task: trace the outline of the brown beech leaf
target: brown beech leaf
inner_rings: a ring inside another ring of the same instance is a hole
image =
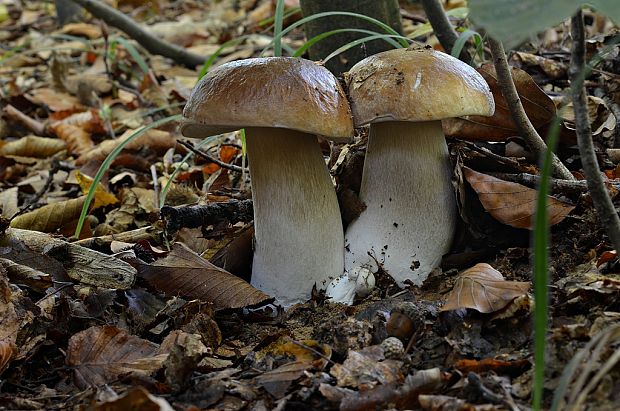
[[[479,263],[461,273],[452,290],[447,297],[446,303],[441,307],[441,311],[446,311],[467,308],[474,309],[482,313],[491,313],[502,309],[512,302],[514,299],[527,293],[530,286],[529,282],[506,281],[503,277],[501,273],[488,264],[484,263]]]
[[[99,386],[115,381],[121,375],[133,373],[144,375],[149,375],[159,369],[167,358],[168,354],[159,352],[157,345],[151,342],[129,334],[125,331],[113,326],[95,326],[73,335],[69,341],[66,359],[66,364],[74,369],[76,385],[82,389],[92,386]]]
[[[66,93],[56,91],[50,88],[38,88],[40,89],[35,89],[24,95],[25,98],[35,104],[47,106],[52,112],[75,110],[81,106],[77,98]]]
[[[175,145],[176,140],[172,134],[166,131],[155,129],[150,129],[134,139],[125,146],[125,150],[136,150],[148,147],[157,152],[164,152]],[[80,157],[76,160],[76,164],[81,165],[90,161],[101,162],[120,144],[138,130],[128,130],[120,136],[111,140],[105,140],[87,152],[81,153]]]
[[[463,167],[464,175],[468,182],[476,192],[483,206],[494,218],[502,223],[517,228],[533,230],[533,219],[537,194],[536,190],[514,182],[509,182]],[[563,220],[576,206],[549,196],[547,208],[550,226],[556,224]]]
[[[146,279],[154,288],[171,296],[179,296],[190,299],[199,299],[213,303],[216,309],[237,308],[258,304],[271,298],[268,295],[254,288],[250,284],[228,272],[212,264],[193,252],[181,243],[175,243],[170,252],[164,257],[150,264],[141,264],[138,268],[139,276]]]
[[[52,232],[62,227],[66,224],[79,218],[86,197],[82,196],[77,198],[58,202],[46,205],[33,211],[20,215],[12,220],[10,226],[14,228],[20,228],[35,231],[48,232]]]
[[[174,409],[165,399],[154,396],[150,394],[142,387],[134,387],[121,396],[110,401],[102,403],[97,403],[93,404],[91,409],[95,411],[122,411],[131,410],[154,411],[174,411]]]
[[[495,100],[495,113],[492,117],[474,116],[469,116],[444,120],[443,124],[444,132],[448,137],[456,137],[470,140],[503,141],[508,137],[520,135],[512,119],[505,100],[497,83],[497,76],[492,64],[485,64],[476,70],[486,79]],[[534,81],[528,73],[513,66],[512,71],[513,80],[525,110],[534,127],[538,129],[550,123],[556,112],[555,106],[552,100]]]
[[[62,140],[54,138],[49,138],[33,136],[27,136],[8,143],[0,147],[0,155],[8,156],[8,155],[39,158],[46,158],[51,156],[66,148],[66,143]]]
[[[91,138],[91,134],[82,128],[71,124],[67,124],[60,122],[55,122],[57,123],[50,124],[48,128],[59,138],[64,141],[65,141],[70,152],[81,155],[92,149],[95,145]]]

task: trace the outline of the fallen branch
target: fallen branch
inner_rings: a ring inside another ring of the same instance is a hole
[[[547,149],[547,147],[545,143],[531,123],[524,109],[517,91],[511,76],[511,70],[508,64],[503,46],[499,41],[490,37],[488,39],[498,80],[498,84],[505,99],[514,122],[519,130],[521,135],[525,140],[528,146],[537,158],[542,158]],[[552,162],[553,168],[553,173],[556,177],[568,180],[575,180],[570,172],[554,154]]]
[[[204,64],[207,58],[190,52],[181,47],[165,42],[140,26],[130,18],[101,1],[95,0],[70,0],[78,4],[89,12],[94,16],[106,22],[108,25],[116,27],[125,33],[131,38],[135,40],[152,54],[162,55],[171,59],[178,63],[193,69],[197,66]]]
[[[586,97],[584,84],[585,72],[585,40],[583,15],[580,9],[571,19],[571,33],[573,40],[569,73],[571,84],[573,105],[575,116],[575,126],[581,160],[589,191],[599,218],[615,250],[620,252],[620,219],[606,190],[600,171],[593,145],[590,125],[588,117]]]
[[[206,205],[199,205],[181,206],[175,207],[165,206],[161,208],[160,213],[161,218],[165,221],[166,229],[169,234],[177,231],[181,228],[196,228],[217,223],[217,222],[226,221],[231,224],[238,222],[249,222],[253,220],[253,207],[252,200],[230,200],[226,202],[211,203]]]

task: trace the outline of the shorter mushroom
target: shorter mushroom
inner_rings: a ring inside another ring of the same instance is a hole
[[[359,198],[368,206],[348,227],[345,237],[345,273],[352,272],[364,267],[376,273],[379,265],[402,287],[407,280],[419,286],[440,262],[443,255],[449,250],[457,217],[455,198],[451,183],[451,170],[448,151],[441,125],[441,119],[469,115],[493,115],[494,101],[486,82],[474,69],[457,59],[432,48],[415,48],[391,50],[368,57],[355,65],[346,76],[355,126],[370,125],[367,149]]]
[[[325,68],[313,62],[297,58],[274,57],[242,60],[221,65],[205,75],[195,87],[184,110],[185,121],[182,126],[182,133],[186,136],[200,138],[245,127],[254,208],[255,246],[251,284],[274,297],[282,304],[288,306],[310,297],[313,286],[323,290],[331,279],[342,275],[344,263],[344,235],[335,190],[319,146],[316,135],[339,141],[349,140],[353,133],[352,120],[348,102],[336,78]]]

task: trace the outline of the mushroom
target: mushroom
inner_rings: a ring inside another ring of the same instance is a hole
[[[325,288],[330,280],[341,275],[344,267],[344,234],[335,190],[316,136],[320,135],[335,141],[348,141],[353,133],[352,119],[347,99],[336,78],[325,68],[313,62],[299,58],[272,57],[241,60],[224,64],[207,73],[194,88],[183,112],[185,119],[181,127],[182,135],[199,138],[242,128],[246,128],[246,142],[252,187],[255,233],[255,245],[251,284],[274,297],[285,307],[309,298],[313,287]]]
[[[456,204],[451,182],[451,170],[448,151],[441,125],[441,119],[470,115],[493,115],[494,101],[486,82],[474,69],[457,59],[432,49],[419,47],[386,51],[369,57],[356,64],[345,77],[348,86],[355,127],[370,125],[367,149],[359,198],[368,206],[348,227],[345,237],[345,274],[365,267],[376,273],[379,264],[401,287],[407,279],[418,286],[439,263],[450,247],[456,220]]]

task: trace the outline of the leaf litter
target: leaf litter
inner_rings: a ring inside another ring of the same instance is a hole
[[[384,272],[377,274],[377,289],[350,308],[324,302],[319,292],[308,302],[283,312],[251,285],[252,222],[221,219],[178,230],[175,238],[165,238],[164,223],[157,220],[159,206],[206,205],[251,199],[249,176],[227,169],[226,164],[245,167],[239,133],[229,133],[204,144],[200,149],[225,166],[200,156],[189,157],[173,124],[149,130],[128,144],[105,174],[80,240],[71,239],[90,180],[106,157],[143,126],[179,113],[199,72],[147,53],[133,44],[117,40],[125,35],[90,18],[59,27],[45,2],[0,2],[0,195],[4,228],[0,237],[0,373],[2,373],[1,406],[11,409],[501,409],[528,406],[532,379],[531,302],[528,292],[532,280],[528,245],[535,187],[514,182],[525,174],[536,177],[537,166],[520,139],[495,83],[492,65],[478,69],[492,87],[498,114],[487,119],[473,116],[444,123],[456,169],[461,216],[465,220],[450,252],[422,288],[398,289]],[[612,408],[618,403],[610,384],[585,383],[618,379],[613,348],[620,320],[618,261],[598,224],[589,198],[583,189],[554,192],[549,206],[552,222],[552,318],[549,330],[549,385],[551,391],[559,386],[558,375],[569,369],[564,403],[583,404],[587,397],[592,409]],[[258,55],[270,39],[265,20],[273,15],[274,1],[175,2],[117,1],[119,8],[161,37],[206,56],[224,42],[248,34],[246,40],[224,50],[215,64]],[[513,75],[527,113],[543,135],[556,111],[564,119],[559,155],[578,177],[580,165],[574,149],[571,106],[554,107],[567,85],[564,25],[547,31],[531,49],[512,53]],[[605,155],[617,147],[620,66],[607,56],[587,88],[593,94],[587,98],[601,168],[607,175],[608,190],[617,201],[617,161]],[[351,221],[364,207],[355,201],[363,159],[364,135],[355,144],[328,148],[341,198],[349,198]],[[589,46],[593,52],[603,47],[610,28],[589,10]],[[422,27],[423,13],[413,2],[401,2],[407,33]],[[291,48],[303,44],[303,32],[294,31],[284,40]],[[146,72],[134,55],[131,44],[147,64]]]

